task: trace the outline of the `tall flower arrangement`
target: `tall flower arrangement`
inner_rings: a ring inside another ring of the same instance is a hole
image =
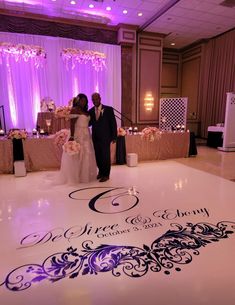
[[[49,110],[50,111],[54,111],[56,108],[55,102],[49,97],[44,97],[40,102],[40,110],[41,112],[45,112]]]
[[[46,58],[46,54],[44,49],[42,47],[33,45],[20,44],[16,44],[5,42],[0,42],[0,65],[4,56],[8,62],[9,57],[14,57],[15,61],[17,62],[21,60],[23,60],[26,62],[30,60],[30,59],[33,60],[36,67],[43,66],[43,64]]]

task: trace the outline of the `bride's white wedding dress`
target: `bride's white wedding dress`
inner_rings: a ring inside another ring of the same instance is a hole
[[[90,117],[83,114],[72,115],[77,118],[75,125],[74,136],[74,140],[80,144],[80,148],[79,153],[74,155],[70,155],[63,151],[61,162],[61,166],[59,174],[59,184],[74,184],[91,182],[96,180],[97,170],[94,148],[93,145],[89,128],[89,121]]]

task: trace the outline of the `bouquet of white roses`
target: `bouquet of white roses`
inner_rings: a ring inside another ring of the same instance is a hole
[[[78,142],[74,141],[70,141],[66,142],[63,146],[63,148],[64,152],[65,152],[70,155],[74,155],[79,153],[80,149],[80,144]]]
[[[151,142],[152,142],[156,139],[160,139],[161,135],[161,133],[158,128],[154,127],[147,127],[142,130],[142,134],[141,137],[146,139]]]
[[[69,137],[70,131],[67,129],[63,129],[59,131],[54,135],[54,144],[59,147],[62,147],[68,139]]]
[[[28,134],[27,131],[18,129],[14,129],[16,130],[10,130],[8,134],[8,138],[11,139],[26,139]]]

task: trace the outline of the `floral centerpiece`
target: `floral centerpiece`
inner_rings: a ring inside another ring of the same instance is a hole
[[[55,102],[49,97],[44,97],[40,102],[40,111],[43,112],[50,111],[54,111],[56,108]]]
[[[63,146],[63,151],[68,154],[70,155],[74,155],[79,153],[80,149],[80,144],[78,142],[74,141],[70,141],[66,142]]]
[[[141,137],[146,139],[151,142],[152,142],[156,139],[160,139],[161,137],[161,133],[159,129],[155,127],[147,127],[142,130],[142,134]]]
[[[69,120],[70,110],[71,112],[71,106],[60,106],[56,108],[55,111],[55,117],[58,118],[66,118],[64,119]]]
[[[15,130],[10,130],[7,137],[10,139],[26,139],[28,135],[27,131],[18,129],[13,129]]]
[[[120,126],[117,130],[117,135],[120,136],[125,136],[126,135],[126,131],[121,127]]]
[[[61,147],[65,144],[69,137],[70,131],[67,129],[63,129],[59,131],[54,135],[54,143],[57,147]]]

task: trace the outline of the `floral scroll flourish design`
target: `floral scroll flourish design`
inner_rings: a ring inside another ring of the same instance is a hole
[[[195,224],[189,223],[184,227],[179,224],[171,223],[172,228],[160,237],[155,240],[150,246],[144,245],[142,248],[133,246],[101,245],[92,249],[92,241],[85,241],[82,245],[82,249],[79,254],[76,248],[69,247],[66,252],[55,253],[45,259],[41,265],[37,264],[29,264],[21,266],[11,271],[7,276],[5,280],[0,286],[5,286],[12,291],[21,291],[30,288],[33,284],[47,279],[52,282],[61,280],[67,277],[72,279],[82,275],[96,275],[101,272],[111,272],[113,276],[118,277],[124,274],[132,278],[138,278],[144,276],[148,271],[157,272],[163,272],[168,276],[171,270],[181,271],[181,266],[192,262],[193,255],[199,255],[199,249],[209,244],[226,238],[235,231],[235,222],[222,221],[215,225],[208,223],[199,223]]]

